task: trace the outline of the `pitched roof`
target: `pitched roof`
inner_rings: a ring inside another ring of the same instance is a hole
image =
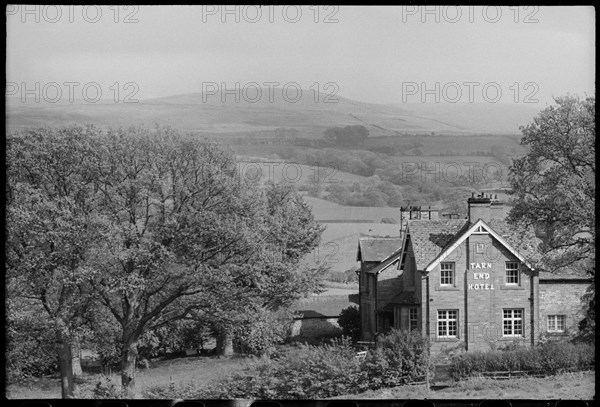
[[[402,239],[398,236],[394,237],[366,236],[359,237],[357,261],[370,262],[380,262],[392,254],[399,248],[402,243]]]
[[[391,265],[395,263],[402,258],[404,252],[405,244],[407,236],[406,228],[400,239],[400,243],[395,251],[388,256],[384,259],[382,259],[381,263],[371,269],[366,271],[367,273],[374,274],[378,274],[386,269]]]
[[[466,231],[462,230],[455,235],[446,246],[443,251],[428,264],[425,270],[430,271],[448,255],[454,251],[463,241],[473,233],[480,229],[484,230],[507,249],[529,268],[533,269],[531,261],[536,259],[539,253],[536,249],[540,243],[531,230],[514,227],[510,228],[506,222],[501,220],[489,221],[490,225],[481,219],[474,223],[470,223]],[[494,224],[496,228],[492,228],[491,224]]]
[[[445,219],[441,220],[408,220],[408,232],[410,236],[418,270],[424,270],[430,262],[442,253],[443,249],[450,245],[455,240],[462,230],[466,231],[469,225],[468,221],[464,219]]]
[[[418,270],[424,270],[440,257],[445,251],[449,249],[467,234],[478,222],[472,223],[465,219],[459,220],[445,219],[447,220],[409,220],[408,228]],[[495,219],[482,223],[505,245],[528,263],[536,263],[541,257],[538,247],[541,240],[536,237],[532,229],[512,226],[504,220]]]

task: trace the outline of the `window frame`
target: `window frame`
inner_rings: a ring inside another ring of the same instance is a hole
[[[525,310],[522,308],[502,308],[502,337],[524,337],[524,332]],[[510,333],[506,333],[507,323],[508,321],[510,324]],[[520,333],[514,333],[517,329],[517,322],[519,322]],[[516,312],[520,312],[520,317],[516,317],[515,314]],[[506,312],[510,312],[510,316],[507,317]]]
[[[410,307],[408,311],[408,325],[409,331],[418,330],[419,320],[418,312],[418,308],[416,307]],[[414,316],[413,314],[414,311]]]
[[[505,279],[504,281],[505,285],[514,286],[520,286],[521,282],[520,263],[517,261],[506,261],[505,264]],[[513,278],[512,279],[516,278],[516,282],[509,282],[509,277]],[[515,268],[509,268],[509,264],[516,264]],[[515,271],[515,274],[511,273]],[[511,272],[510,276],[509,272]]]
[[[441,262],[440,265],[440,279],[439,283],[441,287],[454,287],[455,285],[455,262]],[[450,283],[444,283],[444,272],[448,272],[446,271],[450,271]],[[451,269],[449,270],[444,270],[444,265],[451,265]]]
[[[547,325],[546,324],[547,330],[547,332],[561,334],[566,332],[566,315],[564,314],[549,314],[546,319]],[[550,325],[551,323],[551,318],[553,317],[554,320],[553,324],[555,329],[551,329]],[[559,321],[562,323],[562,329],[558,329]]]
[[[459,321],[459,309],[438,309],[437,312],[437,327],[436,331],[438,339],[458,339],[459,337],[458,327]],[[446,334],[447,335],[442,335],[440,329],[440,324],[441,322]],[[450,324],[453,323],[454,327],[454,335],[449,334],[452,330]],[[453,318],[450,317],[450,313],[455,313]],[[445,315],[441,318],[442,313]]]

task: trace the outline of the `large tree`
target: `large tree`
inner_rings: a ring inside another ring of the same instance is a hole
[[[526,155],[513,161],[509,175],[513,190],[514,206],[510,213],[509,222],[532,225],[544,234],[542,249],[543,255],[543,267],[551,271],[567,268],[583,270],[595,278],[595,106],[595,96],[582,99],[570,96],[555,98],[556,104],[545,109],[529,124],[521,129],[523,136],[520,144],[529,148]],[[586,298],[591,306],[583,326],[593,330],[593,316],[595,297],[593,283]]]
[[[213,142],[199,139],[163,127],[152,131],[141,128],[119,129],[102,132],[92,128],[73,127],[59,130],[33,130],[10,138],[7,227],[8,234],[7,255],[9,295],[38,301],[55,323],[61,350],[61,370],[68,368],[73,334],[84,323],[119,336],[123,388],[132,396],[135,384],[135,367],[140,339],[146,332],[198,313],[228,334],[232,323],[248,320],[256,310],[281,308],[298,296],[317,289],[319,277],[318,270],[301,269],[300,258],[317,246],[322,230],[296,191],[278,186],[261,187],[238,174],[234,154]],[[65,384],[67,397],[72,391],[72,382],[69,378]]]
[[[15,316],[18,308],[29,304],[32,310],[37,310],[37,318],[47,318],[49,327],[53,330],[60,368],[62,397],[70,397],[73,391],[72,348],[76,344],[84,316],[93,298],[86,283],[92,271],[86,265],[87,250],[95,240],[102,225],[93,213],[95,207],[93,181],[87,166],[87,158],[93,150],[91,141],[98,132],[94,128],[69,127],[56,131],[45,129],[34,129],[7,136],[6,228],[5,261],[8,316]]]
[[[122,386],[131,393],[135,385],[135,366],[139,339],[143,333],[178,319],[187,318],[198,312],[210,316],[223,335],[231,334],[231,324],[248,317],[260,307],[284,305],[299,295],[313,290],[313,270],[298,271],[299,259],[318,245],[321,229],[293,191],[282,193],[279,187],[262,188],[254,181],[245,179],[238,173],[234,154],[215,143],[180,134],[172,129],[159,128],[152,132],[143,129],[111,130],[104,137],[103,148],[97,152],[96,188],[100,197],[98,201],[98,213],[112,225],[97,246],[93,266],[98,272],[93,284],[101,302],[108,308],[121,327]],[[279,259],[271,253],[283,254]]]

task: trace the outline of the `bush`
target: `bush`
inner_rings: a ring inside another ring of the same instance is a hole
[[[360,340],[361,327],[360,312],[356,306],[349,306],[341,311],[338,321],[339,326],[342,328],[343,335],[350,337],[354,341]]]
[[[237,325],[235,329],[235,336],[234,345],[240,353],[250,354],[259,356],[272,353],[274,350],[275,345],[283,343],[286,339],[290,331],[293,320],[292,315],[285,311],[280,311],[274,312],[266,310],[255,316],[253,320],[246,323]]]
[[[522,371],[543,372],[547,374],[556,374],[564,372],[571,372],[584,370],[595,367],[595,346],[588,344],[575,344],[567,342],[549,342],[535,347],[513,348],[503,351],[479,352],[467,353],[453,358],[450,369],[452,377],[457,380],[487,372],[502,371]]]
[[[392,329],[390,333],[379,337],[376,348],[369,353],[363,367],[366,374],[370,389],[374,390],[384,387],[390,387],[399,386],[407,383],[425,380],[429,367],[429,341],[419,333],[414,331]]]
[[[18,382],[25,378],[38,377],[58,371],[58,359],[56,351],[52,345],[55,341],[55,334],[51,325],[42,319],[35,313],[18,315],[14,313],[7,312],[6,325],[6,335],[5,362],[6,382],[11,383]]]
[[[355,350],[347,337],[337,340],[332,340],[330,344],[315,346],[301,344],[275,359],[267,357],[257,359],[242,371],[223,380],[200,387],[189,385],[181,385],[155,386],[146,390],[144,394],[146,398],[179,398],[200,399],[230,399],[234,398],[251,399],[316,399],[332,397],[345,394],[356,394],[370,389],[375,390],[382,387],[395,386],[415,381],[423,380],[428,368],[428,358],[429,348],[427,340],[414,332],[393,331],[389,334],[381,337],[376,349],[372,350],[364,361],[357,359]]]
[[[119,399],[124,398],[124,393],[122,390],[120,385],[116,383],[109,377],[105,375],[99,375],[92,378],[86,379],[77,385],[74,392],[74,398],[113,399]]]

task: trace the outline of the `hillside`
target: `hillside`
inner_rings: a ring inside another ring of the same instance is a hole
[[[224,104],[219,93],[213,95],[194,93],[139,101],[135,103],[113,103],[106,101],[87,103],[83,101],[52,103],[21,102],[18,98],[6,97],[6,115],[8,127],[12,129],[27,126],[49,125],[53,126],[74,123],[85,124],[90,123],[103,127],[119,125],[139,125],[152,126],[157,123],[212,136],[242,136],[258,132],[267,134],[278,128],[292,128],[297,130],[299,136],[320,138],[327,127],[351,125],[363,125],[369,129],[371,136],[395,136],[402,132],[423,133],[472,134],[483,129],[489,133],[516,133],[518,125],[531,118],[536,111],[528,106],[497,105],[485,104],[475,107],[471,105],[446,108],[429,104],[417,105],[387,105],[360,102],[335,95],[336,103],[324,103],[328,95],[303,89],[300,97],[292,103],[293,92],[285,99],[280,89],[275,89],[271,101],[268,89],[263,89],[256,103],[249,103],[256,95],[245,95],[242,91],[238,101],[234,96],[227,96]]]

